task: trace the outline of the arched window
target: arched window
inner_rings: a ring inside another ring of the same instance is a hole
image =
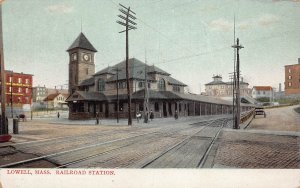
[[[158,85],[158,90],[163,91],[167,90],[166,89],[165,82],[165,80],[161,78],[160,80],[159,78]]]
[[[99,79],[98,82],[98,91],[105,91],[105,81],[101,79]]]

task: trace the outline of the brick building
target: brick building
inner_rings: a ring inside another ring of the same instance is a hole
[[[15,107],[23,107],[24,104],[31,104],[32,102],[32,74],[28,74],[20,73],[15,72],[6,70],[5,72],[6,78],[6,98],[7,106],[11,105],[12,102]]]
[[[285,94],[288,95],[300,94],[300,58],[298,58],[298,64],[288,65],[285,66]]]

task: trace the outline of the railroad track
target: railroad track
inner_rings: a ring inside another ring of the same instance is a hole
[[[59,164],[58,168],[73,167],[82,167],[80,165],[97,163],[97,158],[109,155],[108,160],[113,160],[113,158],[117,158],[113,153],[121,153],[131,147],[135,147],[139,143],[141,138],[148,141],[144,144],[150,143],[154,143],[157,139],[166,137],[170,137],[171,142],[176,141],[176,146],[171,148],[174,148],[192,138],[189,136],[187,137],[183,135],[175,137],[171,139],[174,134],[179,132],[186,133],[184,132],[195,131],[199,132],[199,126],[193,125],[190,129],[185,131],[186,127],[173,130],[174,125],[170,125],[163,128],[158,131],[156,126],[152,129],[146,128],[147,132],[139,134],[135,133],[124,138],[120,138],[89,145],[80,147],[73,149],[44,155],[21,161],[0,166],[0,168],[21,167],[25,165],[28,166],[32,163],[38,162],[42,160],[47,160]],[[199,122],[202,126],[200,131],[210,124],[216,120],[206,120],[208,121]],[[122,164],[121,167],[129,167],[133,164]],[[105,134],[94,134],[90,137],[97,136],[102,136]],[[42,144],[40,143],[33,143],[36,144],[40,144],[39,147],[43,147],[46,142]],[[52,144],[58,143],[54,140],[50,140],[51,145]],[[79,139],[72,138],[70,141],[75,141]],[[84,137],[79,138],[84,140]],[[193,134],[194,137],[197,134]],[[26,150],[26,147],[22,148]],[[118,167],[118,164],[114,165]],[[98,166],[97,164],[94,166]]]
[[[201,168],[203,167],[214,144],[218,136],[224,125],[227,121],[227,119],[220,119],[222,120],[217,120],[210,123],[209,125],[195,133],[187,137],[181,141],[175,144],[166,150],[158,154],[148,161],[140,166],[140,168],[197,168]],[[202,145],[197,149],[201,150],[197,152],[193,151],[196,147],[190,147],[196,144],[200,144],[198,136],[205,138],[205,133],[201,135],[204,130],[211,128],[212,127],[217,127],[212,136],[208,137],[212,139],[202,140],[204,145]]]

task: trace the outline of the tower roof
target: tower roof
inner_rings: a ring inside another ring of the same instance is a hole
[[[89,50],[94,52],[98,52],[97,51],[85,36],[82,32],[81,32],[74,42],[72,44],[68,49],[67,51],[71,51],[72,49],[79,48]]]

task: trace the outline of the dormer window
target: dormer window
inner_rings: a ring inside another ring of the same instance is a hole
[[[166,90],[165,81],[165,80],[161,78],[160,80],[159,78],[158,86],[158,90],[161,91],[165,91]]]
[[[105,81],[101,79],[99,79],[98,82],[98,91],[101,91],[99,92],[104,91],[105,91]]]

